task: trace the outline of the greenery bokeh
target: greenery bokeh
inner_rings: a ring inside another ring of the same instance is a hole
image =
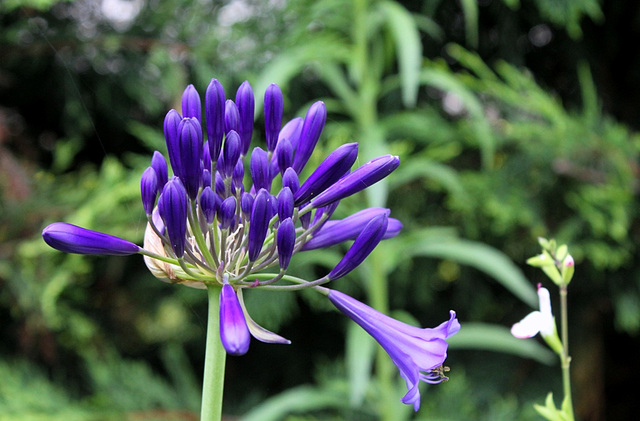
[[[553,237],[569,245],[578,269],[568,292],[576,415],[582,420],[631,419],[640,409],[632,394],[640,367],[640,268],[638,256],[638,105],[640,101],[637,48],[640,8],[633,1],[557,0],[516,1],[248,0],[183,2],[176,0],[5,0],[0,6],[0,339],[0,420],[197,420],[206,326],[206,293],[156,281],[139,258],[65,255],[46,247],[39,233],[49,222],[66,221],[142,243],[145,220],[139,197],[139,178],[154,150],[165,151],[161,124],[167,109],[178,108],[182,89],[192,82],[202,93],[213,76],[223,83],[230,98],[243,80],[251,81],[258,105],[268,83],[279,83],[285,95],[285,117],[302,116],[313,100],[324,100],[330,116],[310,168],[343,142],[360,141],[360,162],[385,152],[401,156],[401,166],[385,183],[342,204],[335,217],[342,217],[365,206],[384,205],[405,225],[400,237],[383,242],[363,266],[333,286],[397,317],[425,327],[438,325],[455,308],[463,327],[449,350],[450,382],[423,388],[422,409],[416,414],[400,402],[405,385],[376,345],[314,293],[246,293],[247,305],[256,321],[294,341],[290,347],[253,342],[248,356],[228,359],[225,405],[227,419],[263,420],[539,420],[531,404],[542,403],[549,390],[560,396],[560,370],[540,340],[517,341],[507,331],[536,305],[534,284],[547,281],[542,273],[524,265],[527,258],[538,252],[537,236]],[[345,249],[337,248],[297,255],[289,271],[312,279],[327,272]],[[253,143],[264,142],[261,118],[257,119]]]

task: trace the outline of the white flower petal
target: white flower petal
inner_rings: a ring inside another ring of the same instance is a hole
[[[518,323],[514,324],[511,329],[511,334],[517,338],[530,338],[534,336],[539,333],[542,326],[545,321],[546,317],[539,311],[534,311],[528,315]]]

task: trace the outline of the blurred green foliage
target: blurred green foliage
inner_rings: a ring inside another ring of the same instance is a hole
[[[163,150],[162,120],[167,109],[178,106],[182,90],[190,82],[202,91],[213,76],[224,82],[229,98],[244,78],[252,82],[259,106],[266,85],[275,81],[284,89],[286,117],[302,116],[312,100],[324,99],[330,115],[311,167],[334,148],[348,141],[360,141],[360,161],[386,152],[401,155],[402,165],[384,184],[341,205],[337,218],[368,205],[388,206],[405,227],[402,235],[383,243],[365,264],[336,287],[415,325],[435,326],[454,308],[464,326],[450,347],[451,381],[426,389],[419,414],[399,403],[405,386],[375,344],[314,294],[246,293],[255,320],[293,340],[289,347],[253,343],[249,355],[228,360],[225,412],[245,416],[247,420],[383,419],[450,420],[537,419],[531,405],[560,383],[540,343],[514,340],[506,329],[536,305],[534,284],[543,280],[523,264],[537,249],[536,236],[554,237],[570,246],[578,267],[569,293],[577,411],[583,420],[596,420],[624,416],[633,413],[635,402],[622,402],[614,391],[628,386],[639,364],[616,357],[622,343],[629,356],[637,354],[640,325],[640,268],[637,262],[637,167],[640,138],[630,125],[638,121],[620,122],[605,109],[593,64],[579,54],[593,22],[607,22],[598,1],[479,2],[327,0],[177,2],[115,2],[130,15],[111,14],[102,1],[6,1],[0,8],[0,328],[0,420],[197,419],[207,301],[202,292],[156,282],[139,258],[66,256],[46,247],[38,234],[47,223],[63,220],[141,243],[145,221],[139,201],[139,177],[154,149]],[[297,255],[290,271],[311,279],[338,262],[342,248]],[[564,59],[560,77],[534,59],[544,54]],[[533,26],[550,36],[548,44],[534,45],[530,37]],[[253,141],[263,142],[260,129]]]

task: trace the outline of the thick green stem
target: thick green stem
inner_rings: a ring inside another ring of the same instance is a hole
[[[574,420],[571,389],[570,368],[571,357],[569,356],[568,341],[568,322],[567,285],[560,285],[561,327],[561,338],[563,346],[562,361],[563,390],[565,403],[570,420]]]
[[[222,404],[224,387],[225,365],[226,353],[220,340],[219,325],[219,299],[221,288],[219,285],[208,285],[208,315],[205,360],[201,414],[200,421],[220,421],[222,414]]]

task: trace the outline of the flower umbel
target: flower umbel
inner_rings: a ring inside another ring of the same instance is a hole
[[[52,224],[43,231],[43,237],[50,246],[65,252],[89,254],[144,254],[146,263],[153,275],[165,281],[200,288],[221,286],[220,305],[222,343],[229,354],[244,354],[249,346],[247,331],[264,342],[288,343],[288,341],[258,326],[249,316],[242,300],[242,290],[251,288],[296,289],[314,287],[346,275],[365,259],[381,239],[395,236],[403,225],[389,216],[389,209],[373,208],[367,214],[372,222],[359,217],[343,219],[337,226],[342,236],[316,242],[310,249],[325,247],[346,241],[355,240],[347,255],[330,274],[314,281],[307,281],[287,274],[289,263],[323,228],[342,199],[358,192],[387,176],[399,165],[399,157],[388,155],[376,158],[350,172],[357,157],[358,143],[346,144],[331,152],[315,171],[303,171],[318,142],[326,120],[326,107],[320,100],[312,105],[304,118],[295,118],[282,126],[283,102],[282,94],[278,85],[270,85],[264,97],[266,147],[249,148],[253,130],[255,99],[250,83],[245,82],[240,86],[234,100],[227,98],[221,84],[213,78],[204,94],[204,113],[200,96],[193,85],[187,86],[182,97],[182,114],[172,109],[165,116],[164,131],[169,160],[156,151],[141,179],[141,194],[143,206],[148,221],[143,248],[119,238],[63,223]],[[330,225],[323,235],[331,235]]]
[[[402,399],[403,403],[413,405],[416,412],[420,406],[419,382],[423,381],[427,383],[439,383],[447,379],[443,373],[449,370],[443,364],[446,358],[448,345],[445,340],[459,331],[460,325],[454,311],[450,311],[450,319],[432,329],[427,328],[423,329],[408,325],[383,314],[343,293],[335,290],[330,290],[328,296],[331,302],[343,313],[349,317],[359,325],[368,333],[383,347],[399,370],[406,383],[408,392]]]

